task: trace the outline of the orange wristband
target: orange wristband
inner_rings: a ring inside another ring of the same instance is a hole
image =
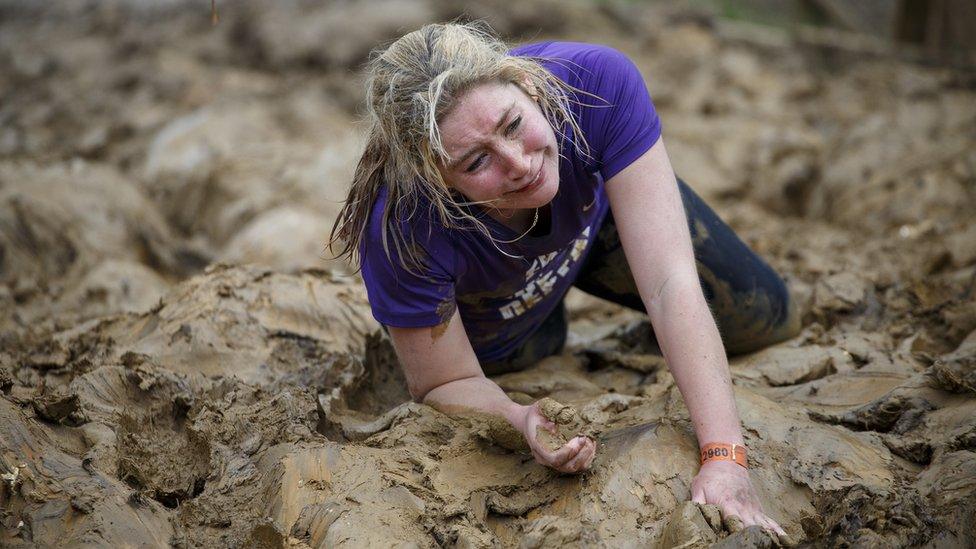
[[[701,447],[701,465],[709,461],[721,460],[726,461],[733,461],[747,469],[747,454],[746,447],[742,445],[731,443],[708,443]]]

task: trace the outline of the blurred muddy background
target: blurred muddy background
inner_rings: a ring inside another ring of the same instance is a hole
[[[602,444],[592,473],[562,477],[497,444],[497,432],[477,418],[450,418],[409,400],[389,344],[377,330],[356,275],[323,249],[360,150],[361,65],[371,49],[427,22],[482,17],[511,43],[553,39],[607,43],[631,55],[647,77],[676,169],[749,243],[790,279],[804,307],[804,332],[793,340],[731,362],[756,483],[767,510],[798,542],[814,545],[972,547],[976,522],[976,8],[969,0],[694,0],[686,2],[438,0],[215,2],[174,0],[0,1],[0,545],[7,546],[519,546],[768,546],[773,541],[760,531],[729,532],[711,512],[686,502],[696,466],[696,442],[674,381],[646,341],[646,319],[577,293],[571,294],[571,344],[565,354],[496,381],[518,401],[550,397],[573,406]]]

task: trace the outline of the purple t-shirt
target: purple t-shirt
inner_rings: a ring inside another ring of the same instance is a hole
[[[559,189],[551,203],[551,225],[548,234],[524,237],[511,244],[496,244],[513,258],[502,253],[479,231],[447,230],[422,208],[408,221],[403,222],[422,249],[426,268],[422,276],[415,276],[402,267],[391,243],[392,262],[383,249],[381,223],[387,196],[385,186],[374,204],[361,249],[362,273],[374,317],[382,324],[398,327],[423,327],[437,325],[449,319],[457,309],[479,361],[488,362],[503,359],[521,346],[559,304],[573,282],[610,206],[602,185],[652,147],[661,134],[661,125],[640,72],[624,54],[606,46],[566,42],[546,42],[514,48],[512,55],[539,58],[549,72],[575,88],[596,95],[607,102],[580,94],[572,103],[572,111],[589,145],[589,158],[576,152],[571,132],[563,131],[559,172]],[[498,240],[512,240],[520,235],[485,215],[479,216]]]

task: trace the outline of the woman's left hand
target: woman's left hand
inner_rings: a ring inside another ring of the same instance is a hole
[[[765,514],[750,479],[748,470],[733,462],[727,461],[709,461],[702,465],[698,474],[692,481],[691,492],[693,501],[700,504],[710,504],[718,506],[727,525],[736,522],[730,517],[738,517],[742,527],[757,525],[778,535],[782,539],[788,535],[777,523]]]

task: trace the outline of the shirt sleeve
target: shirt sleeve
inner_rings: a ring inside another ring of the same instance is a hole
[[[384,250],[381,231],[372,223],[367,229],[361,250],[361,270],[373,316],[381,324],[397,327],[424,327],[438,325],[449,319],[456,309],[455,294],[455,279],[451,265],[455,251],[443,233],[428,231],[413,231],[416,249],[424,266],[411,272],[403,266],[390,235],[390,256]]]
[[[583,130],[604,181],[608,181],[651,148],[661,136],[661,123],[641,73],[634,63],[625,55],[617,50],[604,46],[593,46],[586,56],[587,70],[582,72],[581,78],[584,90],[597,96],[583,99],[592,106],[583,108]]]

